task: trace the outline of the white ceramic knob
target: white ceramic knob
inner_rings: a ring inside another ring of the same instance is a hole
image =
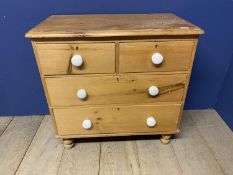
[[[149,118],[148,116],[146,123],[147,121],[147,126],[150,127],[154,127],[156,125],[156,121],[154,117],[150,116]]]
[[[90,129],[92,127],[92,123],[91,120],[87,119],[85,119],[82,123],[82,127],[85,129]]]
[[[157,96],[159,94],[159,90],[157,86],[150,86],[148,92],[149,90],[149,94],[152,96]]]
[[[74,55],[71,59],[71,61],[72,65],[78,67],[82,66],[83,62],[82,56],[78,55]]]
[[[164,58],[163,57],[160,53],[154,53],[152,56],[152,60],[153,64],[158,65],[162,63]]]
[[[77,92],[77,96],[78,98],[83,100],[84,99],[87,97],[87,94],[85,89],[79,89]]]

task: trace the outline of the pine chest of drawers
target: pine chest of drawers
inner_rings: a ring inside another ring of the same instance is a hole
[[[90,137],[137,135],[162,135],[161,141],[165,144],[169,142],[171,135],[179,132],[179,125],[188,85],[196,48],[199,35],[204,33],[201,29],[172,14],[132,14],[128,15],[83,15],[61,16],[51,16],[26,34],[26,37],[31,38],[44,89],[55,129],[56,136],[63,139],[65,147],[73,147],[73,138]]]

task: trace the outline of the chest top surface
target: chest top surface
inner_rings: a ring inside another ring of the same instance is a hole
[[[180,18],[173,14],[164,13],[162,14],[121,14],[87,15],[55,15],[51,16],[25,34],[27,38],[61,38],[84,37],[98,37],[133,36],[157,36],[166,35],[170,36],[177,35],[199,35],[204,33],[202,29]]]

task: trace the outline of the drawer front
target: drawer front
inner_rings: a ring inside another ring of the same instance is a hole
[[[79,74],[102,73],[115,73],[115,43],[94,43],[92,44],[37,44],[36,46],[38,55],[38,59],[41,69],[41,73],[44,75],[52,75]],[[74,66],[71,62],[71,60],[74,55],[79,55],[82,59],[82,64],[78,66]]]
[[[95,134],[118,133],[141,133],[173,131],[177,131],[177,125],[181,106],[178,104],[176,105],[149,105],[127,106],[115,106],[93,107],[74,107],[58,109],[53,109],[54,114],[59,136],[60,135],[80,135]],[[155,120],[154,126],[148,127],[149,117]],[[88,130],[87,125],[83,124],[87,121],[92,124],[88,125],[89,129]]]
[[[146,72],[167,71],[186,71],[190,69],[191,63],[192,52],[195,47],[195,41],[165,41],[163,42],[140,42],[124,43],[120,43],[119,48],[119,71],[123,73],[124,72]],[[152,57],[154,55],[154,64],[152,61]],[[163,59],[161,61],[161,55]],[[160,57],[157,55],[160,54]]]
[[[50,78],[45,79],[46,84],[51,105],[52,107],[59,106],[84,105],[96,104],[138,104],[158,102],[162,102],[181,101],[183,97],[186,78],[188,76],[185,74],[176,74],[172,75],[135,75],[107,76],[81,76]],[[159,94],[155,96],[151,96],[149,93],[149,89],[152,85],[153,87],[150,93],[154,93],[156,91],[155,87],[157,87],[159,91]],[[79,92],[85,89],[86,95],[86,99],[80,99],[80,94],[85,96],[85,94]]]

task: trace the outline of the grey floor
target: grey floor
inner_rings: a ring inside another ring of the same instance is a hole
[[[214,110],[194,110],[190,111],[184,111],[181,129],[181,133],[176,135],[169,145],[162,145],[157,136],[139,137],[128,137],[85,139],[77,140],[76,146],[72,149],[66,151],[63,147],[62,141],[54,138],[50,117],[46,116],[4,117],[0,117],[0,175],[11,175],[15,174],[20,175],[69,175],[67,174],[83,175],[159,175],[233,175],[233,133],[227,126]]]

